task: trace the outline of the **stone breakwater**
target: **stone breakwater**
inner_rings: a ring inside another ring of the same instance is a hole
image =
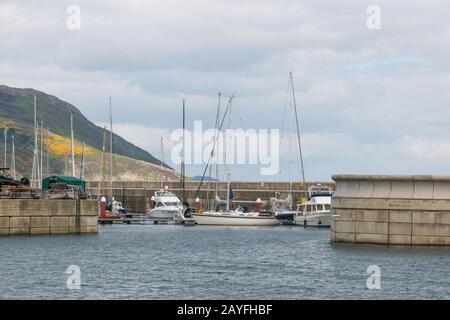
[[[96,233],[98,222],[98,204],[97,200],[63,200],[41,199],[0,199],[0,235],[56,234],[87,233]]]
[[[250,208],[254,208],[254,203],[258,197],[262,200],[263,207],[270,208],[270,198],[277,196],[279,198],[286,198],[291,190],[294,201],[298,201],[307,195],[308,186],[313,185],[317,185],[318,182],[309,182],[304,186],[297,182],[290,186],[289,182],[276,182],[272,181],[258,182],[233,181],[231,185],[235,201],[244,201]],[[153,196],[155,191],[161,189],[161,182],[157,181],[115,181],[111,184],[109,181],[105,181],[101,186],[100,194],[110,195],[110,188],[112,188],[112,194],[117,201],[121,201],[132,213],[143,213],[147,211],[151,196]],[[205,181],[202,185],[198,195],[201,200],[203,208],[207,207],[207,198],[209,198],[210,206],[213,206],[215,190],[217,184],[219,198],[226,199],[227,193],[227,182],[209,182]],[[197,190],[199,185],[199,181],[186,181],[185,190],[185,198],[192,206],[197,195]],[[181,199],[183,194],[179,182],[169,181],[162,184],[165,185]],[[99,194],[99,181],[87,181],[87,189],[94,199]],[[334,191],[334,183],[330,182],[320,182],[324,186],[330,186]]]
[[[331,241],[339,242],[386,244],[405,245],[450,245],[450,176],[408,176],[386,175],[334,175],[333,179],[336,183],[336,191],[332,199]]]

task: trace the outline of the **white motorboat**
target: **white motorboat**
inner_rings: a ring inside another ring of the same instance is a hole
[[[332,192],[331,188],[319,185],[317,186],[313,186],[309,188],[309,198],[307,202],[301,203],[297,206],[297,210],[296,214],[294,218],[295,224],[304,226],[325,227],[330,227],[331,219],[331,202]]]
[[[150,209],[147,213],[148,218],[157,221],[173,221],[178,213],[183,212],[183,207],[182,203],[178,197],[173,193],[168,191],[167,185],[163,190],[156,191],[154,196],[152,197]]]

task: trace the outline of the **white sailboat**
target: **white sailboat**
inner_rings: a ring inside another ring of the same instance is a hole
[[[230,180],[231,172],[231,168],[229,164],[227,167],[227,197],[225,209],[220,209],[220,206],[218,205],[215,211],[211,210],[203,212],[195,212],[191,214],[197,225],[226,226],[275,226],[279,224],[279,222],[275,217],[273,213],[257,212],[249,212],[242,207],[238,207],[237,209],[231,209],[232,203],[232,193]],[[224,119],[229,109],[230,111],[230,120],[231,118],[231,108],[233,99],[233,95],[229,101],[224,114]],[[219,204],[225,202],[216,195],[216,204]],[[213,155],[215,143],[217,139],[215,138],[211,155]],[[223,119],[221,124],[218,131],[220,131],[223,123]]]

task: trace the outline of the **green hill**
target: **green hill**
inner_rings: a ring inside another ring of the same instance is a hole
[[[104,134],[104,128],[99,127],[90,121],[74,106],[51,95],[32,89],[20,89],[0,85],[0,128],[8,128],[7,138],[9,150],[7,154],[7,166],[10,166],[10,146],[11,135],[15,135],[16,165],[17,171],[24,175],[30,176],[32,164],[34,139],[34,127],[33,100],[35,95],[37,102],[37,118],[39,122],[44,120],[44,129],[49,127],[49,133],[44,130],[44,174],[46,170],[47,155],[46,151],[48,150],[49,173],[63,174],[68,165],[71,169],[71,164],[67,164],[66,156],[70,147],[70,119],[70,114],[73,113],[74,123],[74,135],[77,145],[75,149],[77,156],[76,162],[77,170],[81,161],[81,145],[84,141],[87,147],[85,156],[86,164],[86,177],[93,178],[100,175],[101,152]],[[113,142],[115,178],[124,178],[131,177],[135,180],[157,179],[160,172],[160,161],[146,151],[127,141],[114,133]],[[0,166],[3,166],[4,130],[0,130]],[[169,178],[176,179],[176,174],[165,164]],[[108,155],[104,155],[105,171],[108,165]],[[109,143],[109,131],[106,132],[108,138],[105,143]],[[106,145],[106,151],[110,146]]]

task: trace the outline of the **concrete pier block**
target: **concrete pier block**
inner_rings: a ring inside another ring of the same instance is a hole
[[[355,236],[355,242],[357,243],[376,244],[388,244],[389,242],[389,237],[387,234],[383,235],[379,234],[373,234],[357,233]]]
[[[71,233],[70,230],[69,226],[64,226],[66,227],[51,227],[50,232],[52,234],[67,234]]]
[[[84,226],[86,227],[81,227],[80,230],[81,233],[97,233],[98,231],[98,226]]]
[[[369,222],[388,222],[389,212],[385,210],[356,210],[355,213],[355,219],[356,221]]]
[[[443,245],[448,246],[450,245],[450,237],[444,237],[424,236],[412,236],[412,244],[415,245],[424,245],[439,246]]]
[[[336,195],[332,199],[333,213],[344,212],[354,212],[355,230],[352,231],[347,222],[340,218],[346,215],[341,213],[333,225],[333,231],[350,234],[351,243],[354,235],[356,243],[369,243],[411,245],[449,245],[450,231],[450,177],[424,176],[356,175],[338,175],[332,177],[336,182]],[[333,242],[338,240],[337,233],[332,235]],[[339,235],[340,241],[345,241],[345,236]],[[372,184],[374,190],[370,192]]]
[[[412,217],[413,223],[417,223],[419,224],[423,223],[438,224],[449,224],[450,226],[450,212],[440,212],[418,211],[414,211]]]
[[[446,237],[450,235],[450,225],[436,224],[423,224],[415,223],[412,228],[412,232],[413,236],[423,236]]]
[[[406,211],[394,210],[390,210],[389,213],[389,222],[394,223],[398,222],[401,223],[411,223],[412,221],[412,211],[404,210]]]
[[[69,227],[69,217],[51,217],[51,226],[52,230],[54,228],[65,227]]]
[[[30,226],[31,224],[31,228],[50,228],[50,217],[31,217],[30,222],[31,220]]]
[[[394,235],[390,234],[389,237],[389,244],[398,245],[411,245],[412,243],[412,237],[409,235]]]
[[[412,232],[412,224],[410,223],[395,222],[391,222],[390,224],[389,222],[389,234],[392,235],[407,235],[411,236]]]
[[[10,220],[9,222],[10,218],[8,217],[0,217],[0,229],[3,228],[9,228],[10,226]]]
[[[355,231],[355,222],[351,221],[342,221],[336,220],[335,225],[334,231],[337,233],[354,233]]]
[[[334,235],[334,240],[332,241],[341,242],[346,242],[355,243],[355,234],[353,233],[343,233],[335,232]]]
[[[50,227],[46,227],[48,228],[30,228],[30,234],[50,234]]]
[[[374,234],[387,235],[388,233],[388,223],[386,222],[372,222],[374,221],[366,222],[358,222],[357,220],[356,225],[356,233],[359,234],[359,233],[364,234]]]
[[[11,217],[10,220],[10,228],[29,228],[30,226],[30,217]]]
[[[339,209],[333,209],[333,214],[339,216],[336,218],[340,220],[338,221],[354,221],[355,219],[355,210]]]
[[[39,234],[68,233],[72,233],[76,232],[76,228],[71,228],[72,224],[74,227],[77,209],[77,201],[73,200],[27,199],[0,199],[0,235]],[[98,204],[96,200],[79,200],[80,226],[86,225],[84,232],[97,232],[98,214]]]

